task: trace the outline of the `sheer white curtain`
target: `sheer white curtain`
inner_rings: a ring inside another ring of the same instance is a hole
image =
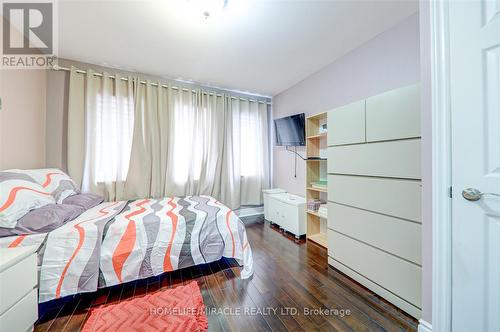
[[[106,200],[118,200],[148,197],[163,197],[166,193],[166,178],[168,123],[168,102],[170,89],[148,81],[144,84],[137,78],[128,77],[127,80],[114,79],[106,72],[100,76],[94,75],[94,71],[90,69],[83,75],[72,68],[70,74],[69,108],[68,121],[68,173],[79,182],[83,191],[93,192],[104,196]]]
[[[152,197],[162,197],[166,195],[167,152],[169,113],[168,101],[170,100],[171,89],[163,87],[159,84],[154,85],[149,81],[140,84],[138,79],[134,87],[134,108],[135,120],[132,143],[130,162],[125,185],[125,197],[129,199]]]
[[[107,200],[124,199],[124,184],[126,179],[130,157],[134,119],[133,90],[133,79],[131,78],[127,81],[111,79],[109,73],[103,73],[102,77],[95,76],[93,71],[89,70],[86,75],[81,75],[73,68],[70,74],[70,105],[75,102],[74,98],[83,101],[83,107],[76,108],[83,111],[82,123],[70,125],[68,129],[72,130],[76,125],[83,128],[84,139],[83,146],[83,163],[81,179],[81,187],[83,191],[89,191],[103,195]],[[74,90],[75,85],[81,87],[78,91]],[[72,112],[70,106],[70,118]],[[72,132],[68,132],[69,138]],[[71,148],[70,143],[67,148]]]
[[[81,182],[83,190],[100,194],[109,200],[118,200],[151,197],[195,195],[211,195],[232,208],[241,206],[262,204],[261,191],[269,186],[269,158],[267,108],[265,104],[199,90],[174,89],[149,82],[141,83],[139,79],[130,77],[126,80],[114,80],[106,73],[99,77],[91,69],[84,75],[77,73],[73,67],[70,74],[70,90],[68,124],[68,170],[71,176]]]
[[[242,205],[257,205],[262,204],[262,189],[268,188],[270,183],[269,164],[269,154],[267,108],[267,104],[233,98],[226,96],[227,114],[225,136],[225,143],[223,167],[221,179],[221,198],[228,206],[235,207]]]
[[[257,205],[262,204],[261,190],[269,187],[269,176],[267,104],[247,101],[229,97],[200,92],[183,92],[175,93],[172,100],[170,129],[167,186],[169,195],[185,195],[202,194],[217,197],[228,206],[235,208],[241,205]]]
[[[169,106],[171,119],[169,130],[169,143],[167,163],[167,194],[176,196],[205,194],[219,197],[217,184],[219,180],[223,155],[222,151],[224,143],[225,111],[223,97],[201,91],[190,91],[178,90],[172,92]]]
[[[241,205],[258,205],[263,203],[262,198],[262,189],[268,188],[270,179],[269,169],[269,165],[267,105],[262,103],[245,101],[239,100],[237,109],[232,109],[233,117],[233,127],[239,127],[239,130],[233,130],[233,140],[239,140],[238,148],[233,151],[233,155],[239,156],[240,160],[241,191]]]

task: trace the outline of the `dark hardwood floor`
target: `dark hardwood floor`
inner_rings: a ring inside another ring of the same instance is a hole
[[[187,283],[195,279],[200,287],[208,312],[209,330],[214,331],[406,331],[417,331],[417,321],[336,270],[327,265],[326,250],[310,242],[302,241],[298,243],[264,223],[262,218],[246,218],[245,222],[253,253],[255,273],[251,280],[243,280],[239,278],[240,269],[234,261],[225,259],[213,263],[172,272],[161,276],[137,281],[100,290],[94,293],[85,294],[47,303],[40,306],[40,318],[35,327],[35,331],[80,331],[91,307],[113,303]],[[235,315],[237,310],[247,314]],[[226,309],[225,314],[217,314]]]

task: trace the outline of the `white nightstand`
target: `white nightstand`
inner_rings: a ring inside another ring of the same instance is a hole
[[[18,248],[0,248],[0,331],[19,332],[31,331],[34,324],[38,318],[38,305],[37,284],[38,284],[36,247],[20,247]]]

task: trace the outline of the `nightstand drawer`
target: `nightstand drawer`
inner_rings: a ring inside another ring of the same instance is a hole
[[[16,303],[4,313],[0,317],[0,331],[24,332],[29,330],[35,323],[38,317],[37,289],[32,289],[26,296]]]
[[[0,316],[4,313],[17,302],[37,286],[37,256],[35,252],[12,266],[0,272]]]

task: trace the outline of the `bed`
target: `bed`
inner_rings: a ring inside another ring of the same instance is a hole
[[[87,210],[74,219],[49,232],[8,236],[0,238],[0,247],[37,246],[39,257],[39,303],[83,292],[93,292],[100,288],[158,275],[167,272],[195,265],[217,261],[223,257],[234,258],[242,267],[240,275],[242,279],[249,278],[253,272],[252,252],[248,240],[244,224],[232,210],[210,196],[186,196],[111,202],[104,202]]]

